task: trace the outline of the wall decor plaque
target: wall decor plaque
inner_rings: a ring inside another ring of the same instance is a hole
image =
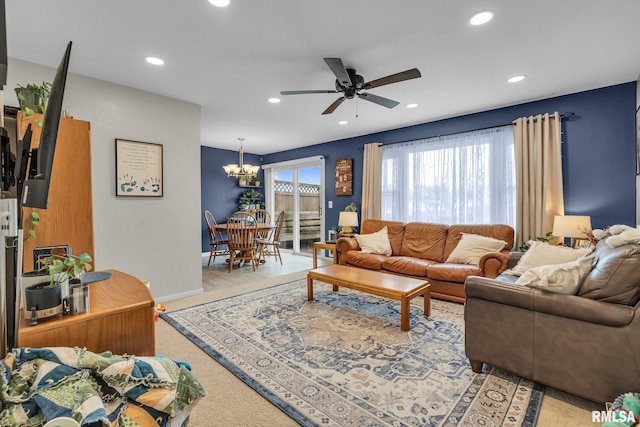
[[[163,197],[163,145],[159,144],[116,139],[116,196],[128,196]]]
[[[344,159],[342,160],[337,160],[335,170],[335,195],[352,195],[353,180],[352,167],[352,159]]]

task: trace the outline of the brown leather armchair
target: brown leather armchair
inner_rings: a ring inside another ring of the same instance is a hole
[[[516,277],[503,275],[495,279],[469,277],[465,284],[465,350],[474,372],[480,372],[484,362],[540,383],[598,402],[612,401],[619,394],[640,389],[640,245],[629,244],[612,249],[602,240],[595,250],[595,267],[582,283],[577,295],[564,295],[514,284]]]

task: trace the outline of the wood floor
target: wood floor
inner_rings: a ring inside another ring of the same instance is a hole
[[[304,255],[293,255],[292,253],[282,252],[282,256],[283,264],[281,265],[278,259],[274,257],[267,257],[265,263],[258,266],[255,273],[250,265],[245,265],[239,268],[234,268],[230,274],[228,271],[228,266],[223,257],[216,257],[215,261],[212,260],[211,265],[207,267],[208,256],[203,257],[203,287],[206,292],[222,290],[231,287],[241,286],[249,282],[265,279],[271,279],[277,276],[281,276],[294,273],[305,272],[312,268],[312,257]],[[332,259],[319,256],[318,261],[319,266],[332,263]]]

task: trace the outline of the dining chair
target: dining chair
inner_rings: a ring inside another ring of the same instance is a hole
[[[204,217],[208,228],[210,240],[211,249],[207,265],[209,267],[212,257],[215,263],[215,256],[224,256],[229,254],[228,244],[228,240],[224,238],[221,232],[214,230],[217,223],[212,213],[208,210],[204,210]],[[228,246],[224,249],[220,249],[221,246]]]
[[[270,256],[278,257],[282,266],[283,265],[279,247],[281,245],[279,240],[285,217],[285,211],[283,210],[276,219],[275,228],[273,228],[267,238],[261,238],[257,239],[259,250],[259,254],[260,260],[266,260],[265,257]],[[270,246],[271,250],[268,250]]]
[[[257,223],[255,217],[250,212],[235,212],[227,218],[227,232],[229,252],[229,273],[231,273],[235,261],[246,262],[251,262],[254,272],[256,267],[256,258],[258,254],[256,238],[257,238]]]
[[[271,215],[269,211],[264,209],[259,209],[253,212],[255,217],[258,224],[264,224],[271,225]],[[257,234],[258,232],[258,238],[263,239],[268,238],[272,229],[265,228],[263,229],[258,229]]]

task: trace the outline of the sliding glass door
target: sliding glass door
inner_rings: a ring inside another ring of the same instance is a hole
[[[285,222],[280,235],[281,248],[291,250],[295,253],[311,254],[313,242],[321,240],[324,233],[324,213],[322,209],[324,202],[324,158],[316,157],[262,166],[265,170],[266,200],[267,207],[275,217],[283,210],[285,211]]]

